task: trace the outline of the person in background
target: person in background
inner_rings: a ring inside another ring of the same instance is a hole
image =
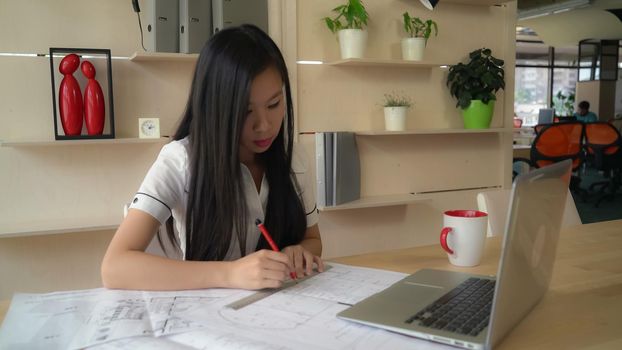
[[[574,117],[579,121],[585,123],[590,123],[597,122],[598,118],[596,114],[590,111],[589,112],[590,105],[588,101],[581,101],[578,105],[578,112],[574,112]]]

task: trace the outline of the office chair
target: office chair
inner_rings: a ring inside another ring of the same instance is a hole
[[[622,161],[622,137],[619,131],[612,124],[605,122],[598,122],[585,124],[585,135],[586,139],[585,146],[586,154],[589,161],[595,169],[603,171],[609,180],[594,183],[590,186],[590,190],[600,187],[601,196],[596,200],[595,207],[598,207],[604,199],[612,199],[619,188],[621,183]]]
[[[572,116],[561,116],[559,117],[555,117],[554,119],[554,123],[561,123],[568,122],[577,121],[576,117]]]
[[[530,162],[533,167],[538,168],[568,159],[572,159],[572,171],[577,174],[584,160],[583,146],[584,132],[584,124],[580,122],[564,122],[566,123],[546,124],[541,127],[532,145],[530,153]],[[570,190],[576,193],[585,201],[588,192],[580,187],[581,178],[577,175],[573,175],[571,179]]]
[[[534,126],[534,131],[535,135],[538,135],[543,128],[552,124],[538,124]]]

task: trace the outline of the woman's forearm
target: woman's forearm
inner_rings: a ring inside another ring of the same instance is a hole
[[[316,224],[307,228],[304,237],[300,244],[303,248],[310,252],[314,255],[321,257],[322,251],[322,244],[321,237],[318,225]]]
[[[180,261],[152,255],[139,251],[126,251],[105,257],[102,266],[102,279],[104,286],[108,288],[150,290],[173,290],[196,289],[220,287],[229,287],[228,274],[228,262]]]

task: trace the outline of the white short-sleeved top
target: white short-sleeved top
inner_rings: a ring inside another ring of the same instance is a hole
[[[138,209],[147,213],[155,218],[163,225],[172,214],[175,222],[175,229],[179,236],[183,256],[185,256],[186,236],[186,213],[189,175],[188,152],[189,143],[187,138],[170,142],[162,148],[156,160],[149,170],[132,201],[129,208]],[[267,178],[263,177],[259,193],[257,191],[252,175],[246,166],[241,164],[243,186],[248,210],[247,225],[246,252],[250,253],[255,251],[261,233],[254,224],[256,217],[264,221],[267,205],[269,188]],[[307,163],[301,156],[302,152],[294,151],[292,162],[292,168],[300,187],[300,196],[306,212],[307,227],[317,224],[318,218],[312,179],[309,175]],[[233,233],[231,242],[225,260],[234,260],[241,257],[237,236]]]

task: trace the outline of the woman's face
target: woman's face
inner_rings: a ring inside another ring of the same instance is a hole
[[[256,76],[251,85],[250,96],[248,108],[248,114],[243,126],[240,144],[240,160],[244,163],[253,161],[256,154],[262,153],[269,149],[273,141],[278,134],[284,118],[286,101],[282,90],[283,82],[279,73],[274,67],[271,66]]]

